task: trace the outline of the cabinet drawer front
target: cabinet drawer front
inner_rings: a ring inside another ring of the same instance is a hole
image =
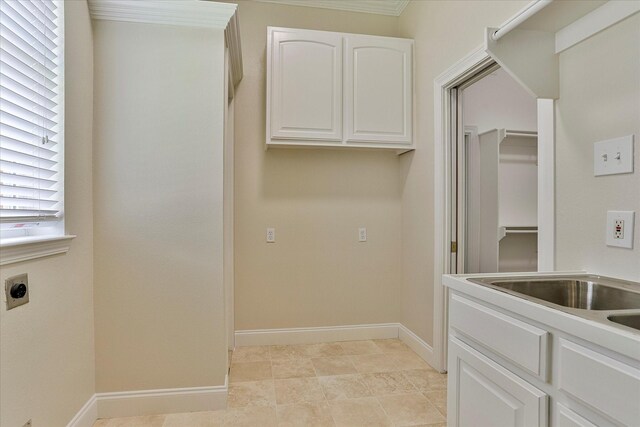
[[[451,427],[543,427],[547,425],[548,415],[548,395],[452,336],[449,341],[449,371],[448,422]]]
[[[563,405],[558,403],[556,406],[556,427],[597,427],[597,426]]]
[[[547,345],[549,337],[549,333],[543,330],[454,294],[451,298],[450,305],[450,326],[454,329],[488,348],[528,372],[547,381]]]
[[[564,339],[560,339],[559,350],[558,385],[559,389],[626,426],[637,426],[640,421],[640,369],[630,366],[604,355]]]

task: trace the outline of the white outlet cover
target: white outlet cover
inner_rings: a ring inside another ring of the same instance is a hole
[[[358,230],[358,241],[361,242],[366,242],[367,240],[367,232],[366,227],[360,227]]]
[[[634,211],[608,211],[607,214],[606,241],[607,246],[619,247],[633,249],[634,221]],[[623,238],[616,238],[616,233],[615,229],[617,220],[621,220],[624,222],[623,227]]]
[[[597,176],[618,174],[633,173],[633,155],[634,135],[629,135],[623,137],[602,141],[594,143],[594,175]]]
[[[266,229],[266,242],[269,243],[275,243],[275,228],[270,227]]]

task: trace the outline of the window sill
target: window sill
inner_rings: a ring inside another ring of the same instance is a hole
[[[72,239],[76,237],[75,235],[63,235],[61,236],[36,236],[7,239],[0,244],[0,265],[6,265],[49,256],[68,252]]]

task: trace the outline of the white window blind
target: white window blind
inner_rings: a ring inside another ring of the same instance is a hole
[[[51,221],[60,221],[62,214],[62,135],[61,110],[62,98],[60,80],[62,66],[61,31],[60,21],[61,9],[56,0],[0,0],[0,220],[5,237],[8,231],[46,225],[52,226]]]

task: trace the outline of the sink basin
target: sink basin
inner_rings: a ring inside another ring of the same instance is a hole
[[[613,322],[639,330],[640,330],[640,314],[632,314],[628,315],[613,315],[608,317],[609,320]]]
[[[509,293],[518,294],[541,300],[567,308],[587,310],[611,310],[640,309],[640,292],[624,289],[622,285],[616,283],[604,284],[595,276],[566,278],[511,278],[507,279],[491,278],[469,279],[474,282],[502,289]],[[637,326],[640,322],[640,318],[633,320]],[[609,282],[615,282],[609,278]]]

